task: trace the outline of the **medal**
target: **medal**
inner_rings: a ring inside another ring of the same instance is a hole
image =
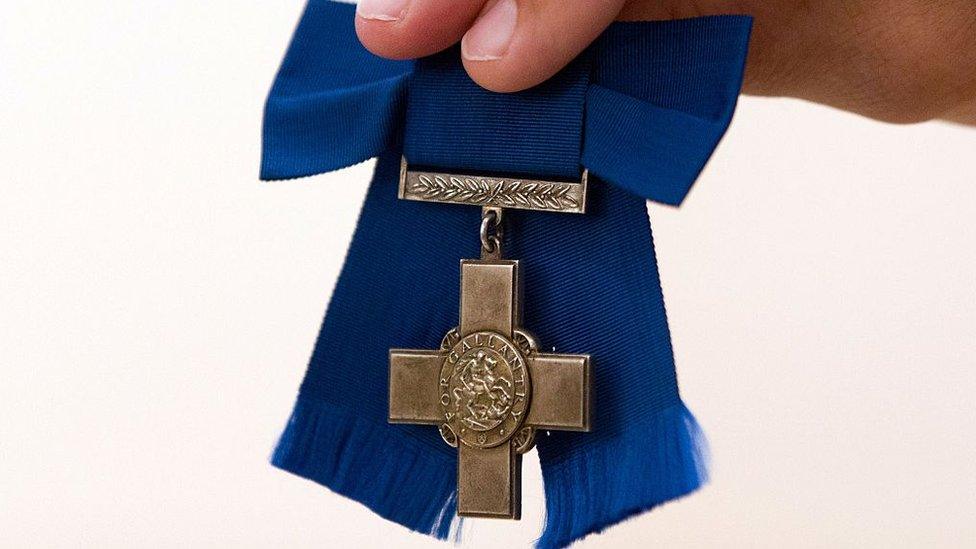
[[[502,259],[503,206],[523,209],[584,213],[587,172],[578,183],[568,183],[410,171],[405,158],[401,163],[399,198],[482,206],[482,221],[480,229],[481,259],[462,259],[459,325],[446,333],[438,350],[390,350],[389,422],[436,424],[445,443],[458,449],[457,515],[516,519],[520,517],[520,484],[521,455],[533,448],[536,429],[586,431],[590,429],[590,356],[542,352],[534,337],[521,326],[521,289],[518,260]]]

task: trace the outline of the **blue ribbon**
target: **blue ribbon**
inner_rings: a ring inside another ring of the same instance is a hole
[[[493,94],[478,87],[464,74],[455,49],[415,62],[383,61],[362,49],[352,29],[353,7],[321,0],[310,0],[275,82],[266,106],[262,179],[285,179],[322,173],[379,156],[376,172],[293,413],[272,460],[276,466],[323,484],[410,528],[446,538],[454,515],[456,456],[431,427],[387,424],[387,352],[390,347],[436,348],[443,334],[457,323],[458,259],[478,256],[478,208],[396,200],[396,183],[401,153],[418,165],[574,179],[585,166],[592,175],[587,215],[510,212],[505,254],[523,261],[525,324],[547,348],[591,355],[594,369],[593,432],[539,434],[538,445],[546,489],[547,521],[539,546],[560,546],[695,489],[705,480],[703,439],[678,394],[670,340],[644,198],[679,205],[727,127],[737,99],[750,29],[749,17],[722,16],[670,22],[614,24],[583,56],[544,85],[518,94]]]

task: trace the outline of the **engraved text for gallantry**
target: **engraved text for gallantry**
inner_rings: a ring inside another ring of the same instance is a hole
[[[515,344],[500,334],[484,331],[464,336],[449,352],[440,373],[440,402],[445,421],[444,427],[463,442],[475,447],[493,447],[505,442],[514,435],[524,420],[528,402],[530,383],[524,359]]]

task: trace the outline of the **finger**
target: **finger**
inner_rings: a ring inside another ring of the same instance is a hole
[[[465,68],[474,80],[490,90],[506,92],[524,89],[540,83],[550,77],[566,65],[599,35],[614,19],[625,0],[588,0],[584,1],[540,0],[489,0],[471,29],[464,34],[461,47]]]
[[[487,0],[361,0],[357,7],[355,24],[357,33],[364,46],[373,53],[387,58],[400,59],[426,56],[455,44],[469,27]]]

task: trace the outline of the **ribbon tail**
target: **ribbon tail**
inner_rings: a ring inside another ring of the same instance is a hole
[[[546,219],[541,216],[509,216],[510,226],[519,237],[513,246],[518,257],[525,257],[526,325],[536,327],[538,339],[564,353],[589,352],[593,366],[591,431],[585,435],[556,431],[539,433],[537,442],[546,496],[546,525],[538,544],[543,548],[560,547],[695,490],[707,480],[703,435],[679,395],[670,337],[645,200],[596,178],[586,216]]]
[[[603,308],[607,317],[602,324],[613,328],[602,336],[611,343],[602,350],[603,341],[582,342],[581,350],[590,349],[595,363],[593,432],[573,440],[556,432],[538,442],[546,495],[546,525],[538,544],[539,548],[561,547],[695,490],[707,481],[707,443],[696,421],[678,394],[670,338],[645,203],[646,198],[676,206],[682,202],[731,122],[741,84],[751,26],[750,17],[728,16],[659,23],[614,25],[601,39],[602,57],[587,93],[582,163],[599,179],[613,184],[606,193],[610,215],[605,220],[596,206],[585,229],[567,232],[579,240],[596,233],[600,242],[563,269],[560,280],[588,280],[569,269],[581,264],[593,272],[612,264],[606,285],[592,286],[574,299],[585,303],[595,293],[606,292],[596,303],[615,305]],[[566,255],[571,243],[559,243],[550,236],[542,241]],[[560,311],[560,317],[574,318],[574,314]],[[545,341],[559,341],[547,335]]]
[[[607,443],[588,447],[586,451],[570,455],[558,462],[546,464],[542,471],[546,495],[546,525],[536,547],[543,549],[563,547],[581,538],[695,491],[708,480],[708,449],[705,436],[691,412],[679,401]]]
[[[388,380],[389,348],[399,345],[411,348],[436,348],[445,330],[457,321],[457,258],[478,253],[478,241],[443,237],[439,246],[415,235],[454,235],[477,225],[480,213],[474,208],[442,208],[434,204],[398,200],[395,191],[401,156],[397,148],[381,155],[345,263],[336,285],[293,412],[272,456],[272,465],[314,482],[361,503],[379,515],[415,531],[443,539],[449,536],[456,513],[457,452],[442,441],[436,428],[426,425],[389,425],[388,420]]]
[[[456,503],[455,476],[448,473],[454,465],[450,458],[431,453],[429,449],[402,437],[395,436],[387,426],[362,419],[355,414],[316,398],[300,396],[270,460],[274,466],[327,487],[337,493],[361,503],[384,518],[400,524],[412,530],[446,540],[453,530],[459,535],[459,522],[455,515]]]

